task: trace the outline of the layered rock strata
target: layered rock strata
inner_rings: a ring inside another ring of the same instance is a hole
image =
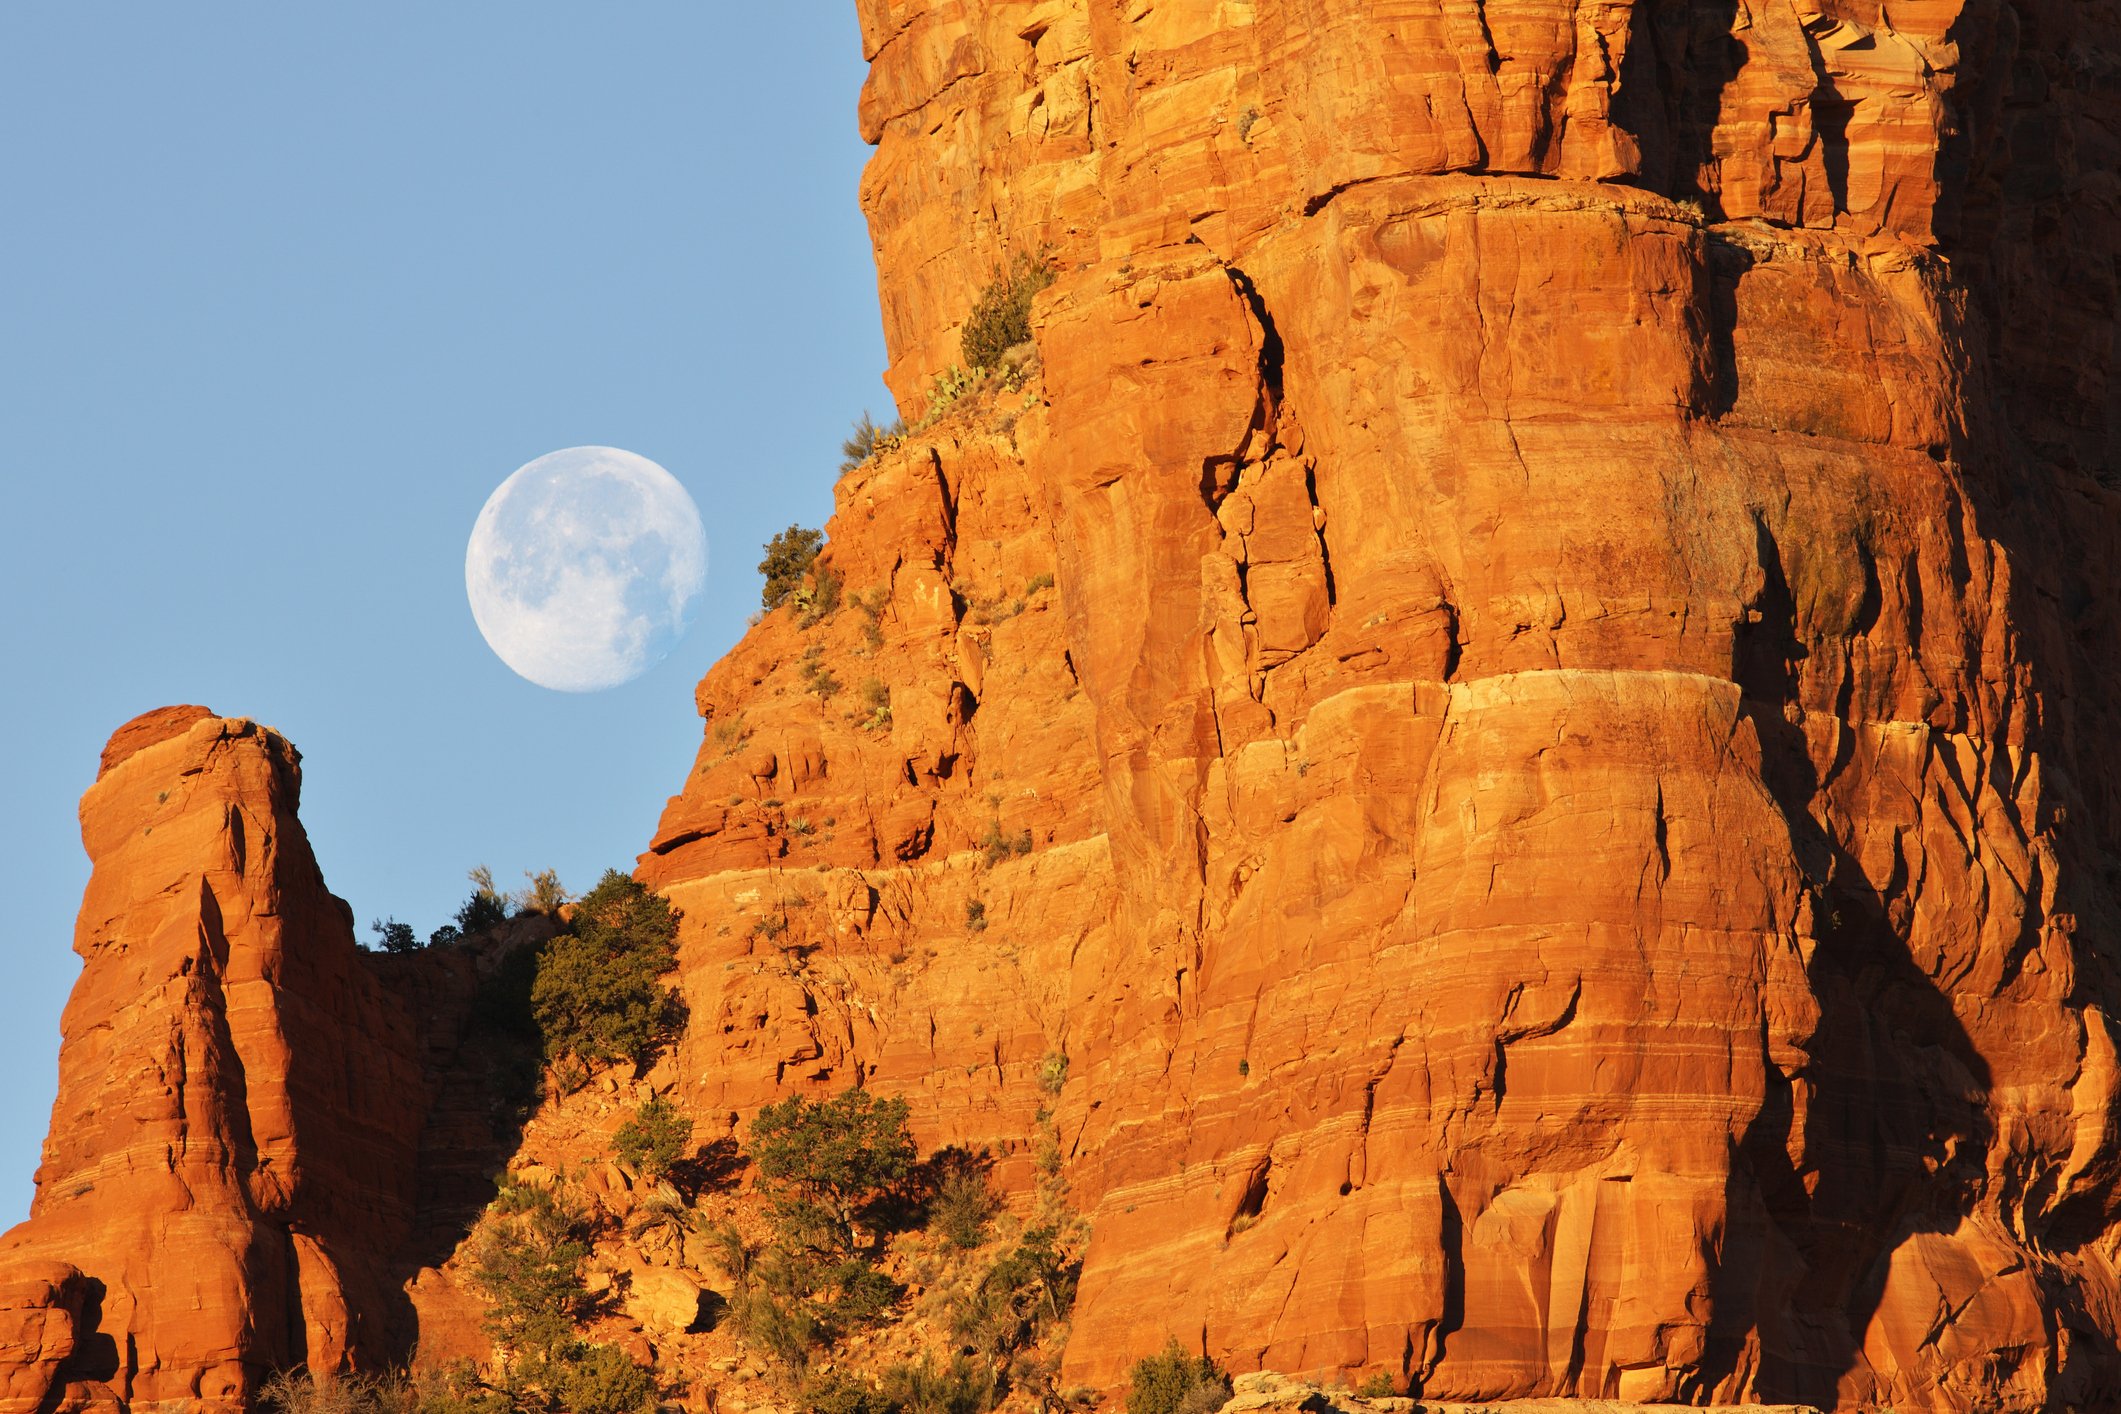
[[[1105,1387],[1173,1333],[1237,1368],[1389,1377],[1427,1399],[1533,1396],[2025,1409],[2120,1400],[2114,932],[2117,491],[2115,6],[1839,0],[1441,6],[1322,0],[864,0],[869,211],[895,390],[918,413],[978,290],[1009,250],[1048,250],[1061,274],[1034,315],[1040,379],[911,440],[841,482],[827,561],[860,600],[812,627],[772,614],[700,686],[707,738],[640,867],[685,908],[686,1089],[701,1113],[737,1113],[789,1087],[866,1082],[914,1096],[927,1139],[997,1147],[1025,1173],[1048,1125],[1094,1227],[1066,1375]]]

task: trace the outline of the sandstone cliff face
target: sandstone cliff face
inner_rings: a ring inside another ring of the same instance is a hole
[[[773,614],[700,687],[707,739],[640,868],[685,909],[686,1091],[700,1112],[740,1111],[791,1086],[866,1081],[916,1097],[928,1138],[1029,1151],[1051,1106],[1075,1194],[1096,1219],[1068,1375],[1102,1385],[1175,1332],[1239,1369],[1387,1374],[1431,1398],[1567,1395],[2021,1409],[2120,1400],[2114,933],[2114,556],[2121,543],[2114,350],[2118,10],[2110,4],[1705,0],[1692,4],[1360,4],[1338,0],[864,0],[868,209],[900,403],[916,410],[991,265],[1006,249],[1050,247],[1062,273],[1035,316],[1042,379],[845,479],[827,557],[864,602],[808,630]]]
[[[306,1363],[325,1372],[388,1357],[392,1316],[403,1304],[390,1264],[411,1226],[421,1087],[410,1022],[360,963],[346,906],[327,892],[297,818],[299,755],[271,730],[195,708],[170,708],[140,718],[115,734],[80,814],[93,869],[75,941],[84,969],[64,1014],[59,1093],[30,1218],[0,1240],[0,1363],[9,1370],[0,1408],[27,1411],[61,1406],[234,1410],[270,1371]]]

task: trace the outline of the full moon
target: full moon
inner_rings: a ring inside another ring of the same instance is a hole
[[[664,658],[688,629],[706,576],[707,544],[697,507],[679,482],[657,463],[625,450],[595,446],[564,449],[539,457],[513,472],[489,497],[472,528],[464,568],[472,615],[490,648],[517,674],[543,687],[568,692],[598,691],[631,681]]]

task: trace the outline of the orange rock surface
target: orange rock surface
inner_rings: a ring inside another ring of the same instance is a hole
[[[2013,1410],[2121,1401],[2114,867],[2121,822],[2112,749],[2121,427],[2113,378],[2117,169],[2116,6],[1751,0],[1684,5],[1355,3],[1351,0],[864,0],[868,210],[899,402],[919,414],[979,289],[1007,251],[1049,249],[1061,274],[1034,314],[1040,373],[1022,394],[1000,390],[842,480],[825,563],[862,599],[812,627],[773,613],[700,686],[707,738],[639,869],[684,908],[685,1093],[703,1116],[856,1079],[914,1097],[925,1141],[988,1144],[1027,1164],[1051,1115],[1074,1194],[1096,1220],[1065,1377],[1106,1388],[1174,1333],[1236,1368],[1392,1378],[1428,1398],[1565,1397]]]

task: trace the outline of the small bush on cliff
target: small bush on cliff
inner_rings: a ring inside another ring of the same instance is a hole
[[[1173,1337],[1162,1352],[1145,1358],[1135,1364],[1126,1401],[1127,1414],[1203,1414],[1221,1407],[1231,1395],[1229,1379],[1205,1356],[1189,1355]]]
[[[997,367],[1006,351],[1031,339],[1030,310],[1035,295],[1052,284],[1056,276],[1049,255],[1018,252],[1008,263],[994,266],[990,280],[977,299],[961,333],[961,351],[964,364],[975,371]]]
[[[562,907],[571,900],[571,895],[561,882],[555,870],[549,868],[538,871],[525,871],[526,886],[517,896],[519,911],[557,917]]]
[[[664,1097],[655,1096],[639,1107],[634,1115],[615,1132],[613,1144],[614,1156],[651,1183],[661,1180],[685,1155],[692,1137],[692,1122]]]
[[[764,578],[761,594],[761,608],[769,612],[777,608],[795,592],[812,569],[823,543],[823,531],[792,524],[768,540],[758,569]]]
[[[508,900],[495,886],[490,868],[482,865],[469,871],[468,876],[475,890],[455,915],[455,923],[462,934],[469,936],[504,922],[508,915]]]
[[[377,936],[379,949],[387,953],[402,954],[418,950],[419,943],[411,925],[400,922],[393,917],[387,920],[373,920],[370,928]]]
[[[839,469],[842,476],[858,468],[878,453],[896,445],[906,434],[906,425],[901,417],[888,426],[879,426],[866,410],[854,424],[852,434],[842,443],[842,458]]]
[[[644,1066],[683,1027],[684,1007],[676,992],[659,980],[674,967],[678,913],[659,895],[613,869],[578,903],[568,932],[550,939],[539,955],[529,998],[548,1062],[593,1065],[626,1062]]]
[[[841,602],[843,585],[842,577],[829,566],[815,564],[810,575],[791,592],[788,601],[796,611],[800,627],[808,629],[837,612]]]

